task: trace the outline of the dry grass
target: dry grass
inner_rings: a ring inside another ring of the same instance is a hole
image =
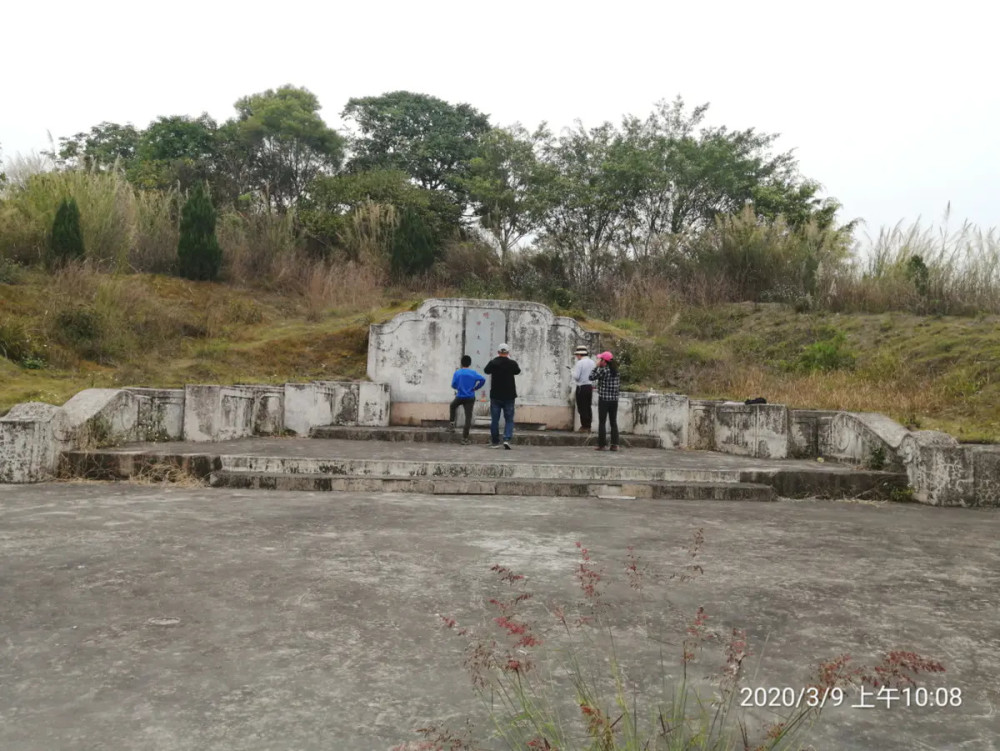
[[[129,478],[130,483],[141,485],[170,485],[176,487],[193,488],[206,486],[208,482],[207,478],[198,477],[185,468],[168,461],[151,461],[143,464],[138,472]]]
[[[348,258],[364,264],[380,267],[384,274],[387,270],[387,262],[394,232],[398,224],[399,217],[395,207],[390,204],[381,204],[368,200],[353,212],[340,239]]]
[[[288,272],[295,270],[300,261],[301,247],[295,232],[293,214],[269,215],[248,215],[235,212],[229,212],[220,216],[217,223],[217,234],[223,253],[223,276],[227,281],[240,286],[254,286],[272,289],[280,288]]]
[[[901,310],[924,314],[972,315],[986,313],[1000,313],[1000,237],[996,229],[984,230],[966,222],[955,230],[949,229],[949,211],[946,211],[940,226],[922,225],[919,221],[909,226],[897,225],[891,229],[883,228],[875,238],[868,237],[857,251],[852,264],[837,273],[825,304],[837,310],[874,312]]]
[[[702,384],[704,395],[713,398],[743,399],[764,396],[770,402],[797,408],[826,409],[859,412],[879,412],[889,414],[899,421],[912,424],[919,421],[919,415],[929,415],[942,411],[947,401],[939,386],[933,381],[915,382],[911,380],[892,381],[874,380],[865,374],[848,371],[837,371],[826,373],[794,374],[779,372],[761,365],[730,361],[704,377]]]
[[[620,281],[609,293],[613,302],[610,311],[612,320],[626,319],[634,321],[642,325],[649,334],[658,335],[668,332],[675,325],[679,311],[684,307],[683,297],[671,282],[661,277],[636,275],[626,280]]]
[[[384,287],[384,273],[380,268],[358,262],[334,263],[317,261],[304,267],[299,282],[299,290],[303,298],[307,320],[318,321],[332,308],[341,314],[349,314],[369,310],[381,303]]]

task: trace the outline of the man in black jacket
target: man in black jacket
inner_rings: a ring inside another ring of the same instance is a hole
[[[515,378],[521,371],[516,361],[510,358],[508,344],[503,343],[498,346],[498,355],[485,366],[484,372],[491,376],[490,398],[491,420],[491,441],[490,448],[496,449],[500,448],[499,422],[501,410],[505,418],[503,445],[504,449],[510,450],[513,433],[516,392]]]

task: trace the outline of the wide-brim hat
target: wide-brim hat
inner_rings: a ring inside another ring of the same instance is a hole
[[[575,354],[578,355],[585,355],[583,356],[589,355],[589,349],[585,346],[580,345],[575,350]]]

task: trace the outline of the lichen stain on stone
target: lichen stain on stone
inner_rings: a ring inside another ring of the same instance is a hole
[[[357,422],[358,418],[358,395],[357,388],[353,386],[345,390],[342,398],[339,412],[334,417],[334,424],[345,425]]]

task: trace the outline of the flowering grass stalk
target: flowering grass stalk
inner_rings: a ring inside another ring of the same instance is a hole
[[[725,638],[711,628],[709,613],[701,606],[692,614],[677,645],[680,653],[679,677],[671,680],[662,645],[671,641],[652,635],[652,620],[644,607],[640,619],[608,598],[615,582],[581,542],[576,543],[579,557],[572,571],[583,599],[574,605],[542,605],[526,587],[527,577],[499,564],[492,567],[502,591],[488,600],[489,617],[476,628],[461,627],[455,618],[441,616],[445,629],[466,640],[465,661],[473,689],[483,702],[491,727],[488,738],[480,739],[471,730],[462,736],[434,727],[420,729],[424,740],[395,747],[394,751],[444,751],[496,749],[570,751],[791,751],[801,748],[803,737],[819,716],[826,702],[805,701],[755,732],[750,729],[751,717],[741,701],[747,661],[753,654],[745,631],[732,626]],[[826,697],[832,692],[862,686],[915,686],[918,675],[944,671],[942,664],[909,651],[892,651],[873,667],[856,664],[848,654],[820,663],[801,689],[805,697]],[[698,530],[686,552],[687,565],[671,577],[656,577],[631,546],[621,564],[626,585],[642,601],[647,581],[687,583],[704,573],[699,558],[704,542],[703,530]],[[628,665],[620,656],[617,636],[623,628],[639,627],[658,650],[659,681],[641,681],[635,677],[642,666]],[[706,650],[721,658],[721,665],[707,677],[694,675]],[[597,664],[586,658],[598,654]]]

